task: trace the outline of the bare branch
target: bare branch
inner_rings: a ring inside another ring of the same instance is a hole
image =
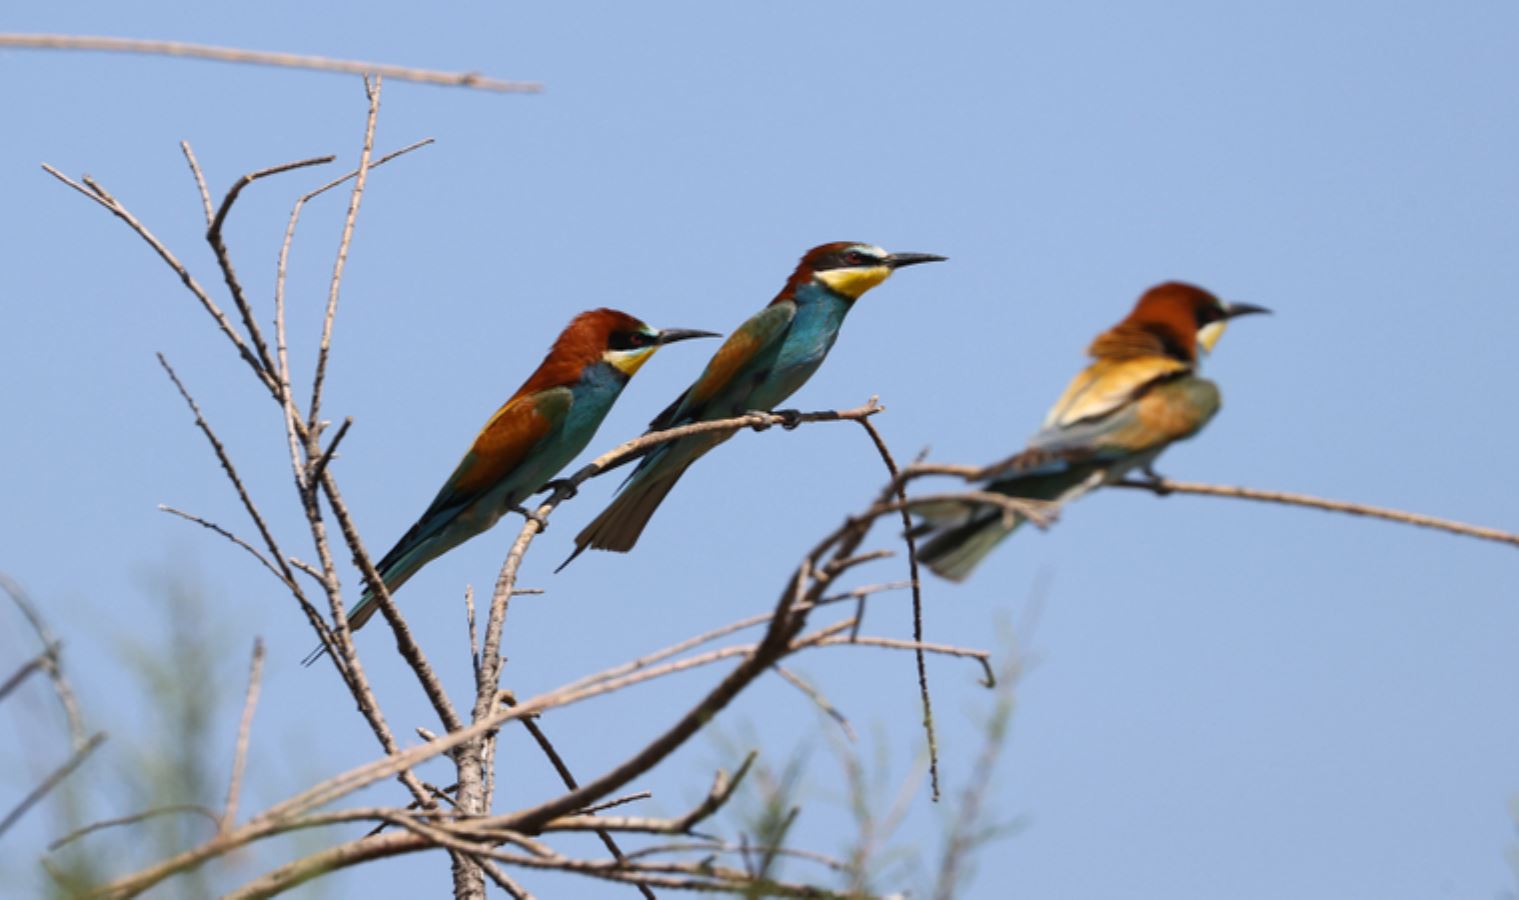
[[[1118,482],[1113,486],[1150,491],[1160,496],[1176,493],[1243,499],[1304,507],[1374,518],[1496,542],[1519,546],[1519,534],[1401,510],[1344,501],[1331,500],[1298,493],[1157,479],[1153,481],[1126,480]]]
[[[235,182],[216,211],[206,233],[206,239],[212,248],[234,303],[257,353],[258,360],[265,372],[274,375],[276,366],[236,272],[222,234],[224,223],[234,203],[243,189],[257,180],[277,174],[332,162],[334,157],[330,155],[281,164],[245,174]]]
[[[406,67],[389,64],[344,60],[277,52],[257,51],[169,41],[90,36],[47,34],[0,34],[0,47],[34,49],[101,51],[173,56],[363,75],[372,74],[408,81],[438,85],[463,87],[502,93],[539,93],[543,86],[536,82],[505,81],[482,76],[476,73],[453,73]]]
[[[272,374],[264,369],[259,360],[235,329],[223,311],[172,252],[117,200],[86,175],[84,181],[88,188],[72,180],[50,165],[43,164],[42,168],[52,176],[103,206],[120,219],[149,244],[165,263],[178,274],[181,280],[213,318],[222,332],[231,342],[267,389],[277,397],[275,381]]]
[[[239,726],[225,809],[218,826],[218,834],[227,834],[235,823],[241,785],[245,767],[253,714],[259,697],[262,670],[265,654],[262,638],[255,638],[252,654],[247,692]]]
[[[320,485],[338,522],[340,530],[364,577],[367,586],[372,591],[380,611],[392,629],[401,653],[413,670],[444,725],[451,733],[463,726],[425,655],[415,640],[368,555],[330,471],[323,471]],[[342,627],[347,629],[345,617]],[[351,635],[348,640],[351,648]]]
[[[885,441],[869,419],[861,419],[860,424],[866,430],[877,449],[890,475],[890,486],[882,495],[883,499],[894,492],[902,506],[900,514],[903,525],[903,539],[907,545],[912,598],[913,639],[921,645],[923,637],[921,582],[912,523],[907,507],[909,500],[901,480],[901,473]],[[936,803],[940,797],[938,762],[938,748],[924,653],[920,647],[914,651],[922,712],[922,722],[928,747],[931,796]],[[851,637],[857,639],[861,621],[858,617]]]

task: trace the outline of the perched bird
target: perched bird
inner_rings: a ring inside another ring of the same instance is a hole
[[[696,381],[649,425],[652,430],[772,409],[804,384],[824,361],[848,312],[864,293],[885,281],[896,269],[946,258],[925,253],[890,253],[874,245],[837,241],[809,249],[772,303],[733,331]],[[687,437],[656,447],[635,469],[611,504],[576,537],[576,549],[561,569],[588,547],[624,552],[632,548],[660,503],[691,464],[732,435],[715,433]]]
[[[684,329],[657,330],[623,312],[605,308],[579,313],[561,333],[538,369],[490,419],[424,513],[375,567],[389,591],[394,592],[428,562],[493,526],[507,511],[523,512],[521,501],[540,489],[585,448],[631,377],[663,345],[696,337],[720,337],[716,333]],[[361,628],[379,608],[368,589],[347,615],[351,629]],[[309,664],[321,655],[320,647],[305,660]]]
[[[983,490],[1062,505],[1101,485],[1114,483],[1136,468],[1156,479],[1151,463],[1169,444],[1195,435],[1220,409],[1220,394],[1215,383],[1198,376],[1199,350],[1210,353],[1231,318],[1270,310],[1242,303],[1225,303],[1201,288],[1179,282],[1168,282],[1149,289],[1126,318],[1097,337],[1087,351],[1094,361],[1072,380],[1024,451],[988,470]],[[949,505],[925,510],[925,523],[914,532],[927,538],[918,548],[918,559],[938,575],[957,582],[966,578],[985,556],[1023,520],[984,505]]]

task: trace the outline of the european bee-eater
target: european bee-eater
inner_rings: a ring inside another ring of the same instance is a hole
[[[585,448],[631,377],[663,345],[692,338],[721,336],[711,332],[682,329],[657,330],[623,312],[604,308],[578,314],[561,333],[540,366],[486,424],[425,512],[375,567],[389,591],[394,592],[428,562],[493,526],[507,511],[522,511],[520,504],[549,481]],[[361,628],[379,608],[368,589],[347,615],[351,629]],[[306,660],[318,658],[321,647]]]
[[[1095,360],[1072,380],[1024,451],[989,470],[983,490],[1062,505],[1103,484],[1115,483],[1136,467],[1153,477],[1152,462],[1171,443],[1194,436],[1217,412],[1221,401],[1217,385],[1197,375],[1201,352],[1211,352],[1230,318],[1270,310],[1244,303],[1225,303],[1199,287],[1170,281],[1147,290],[1125,320],[1096,337],[1087,352]],[[918,549],[919,560],[940,576],[956,581],[964,580],[981,560],[1022,522],[1021,516],[1006,518],[1001,508],[961,507],[927,511],[921,531],[928,538]]]
[[[771,303],[736,329],[717,351],[697,380],[649,425],[652,431],[694,422],[731,417],[756,410],[770,411],[802,386],[824,361],[848,312],[863,294],[885,281],[898,268],[946,259],[926,253],[890,253],[875,245],[835,241],[809,250]],[[564,565],[588,547],[624,552],[632,548],[655,510],[689,466],[708,451],[732,436],[714,433],[688,437],[657,446],[635,469],[611,504],[576,537],[576,549]]]

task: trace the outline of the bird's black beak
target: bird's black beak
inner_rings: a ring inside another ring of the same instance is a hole
[[[889,254],[884,260],[884,264],[894,270],[898,268],[930,262],[945,261],[948,257],[932,254],[908,252]]]
[[[1229,319],[1252,314],[1271,314],[1272,310],[1266,307],[1245,303],[1224,303],[1224,318]]]
[[[665,329],[658,332],[657,344],[661,346],[672,343],[695,338],[716,337],[721,337],[720,334],[707,331],[687,329]]]

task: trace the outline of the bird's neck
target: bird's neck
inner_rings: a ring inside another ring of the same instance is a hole
[[[570,387],[578,394],[607,394],[614,399],[632,377],[606,361],[602,360],[585,366],[578,381]]]

